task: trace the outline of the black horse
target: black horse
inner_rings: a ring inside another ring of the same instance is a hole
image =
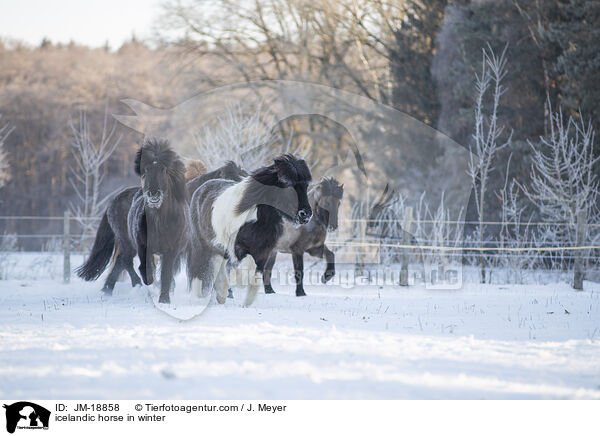
[[[154,255],[161,256],[161,290],[159,302],[170,303],[169,292],[182,255],[187,247],[189,230],[189,209],[184,164],[165,139],[147,138],[137,153],[135,161],[135,171],[141,177],[142,188],[127,188],[117,195],[112,201],[103,217],[89,258],[76,272],[84,280],[96,280],[106,268],[110,260],[114,258],[114,264],[103,288],[104,293],[111,294],[118,276],[125,269],[129,272],[133,286],[141,283],[133,268],[133,257],[137,254],[140,261],[139,271],[145,284],[150,285],[154,280]]]
[[[295,270],[296,290],[296,296],[306,296],[303,287],[303,256],[306,251],[312,256],[325,259],[327,263],[326,269],[321,279],[322,283],[329,281],[335,274],[335,255],[325,244],[327,232],[336,230],[338,226],[338,212],[343,193],[343,187],[335,178],[325,178],[310,193],[310,203],[314,212],[313,219],[306,225],[298,227],[293,226],[288,223],[284,223],[284,230],[266,264],[263,278],[265,293],[275,293],[271,284],[272,269],[278,252],[291,253]]]
[[[249,175],[245,170],[232,161],[227,161],[224,165],[210,172],[207,172],[192,179],[187,182],[187,186],[190,196],[203,184],[209,180],[220,179],[232,180],[233,181],[238,182]]]
[[[190,204],[192,221],[193,237],[189,252],[188,268],[192,289],[203,293],[214,286],[219,303],[225,303],[228,287],[225,259],[230,266],[237,267],[242,260],[247,262],[250,275],[245,305],[250,305],[254,300],[258,287],[256,272],[263,273],[267,260],[283,231],[284,221],[292,222],[296,225],[305,224],[311,220],[312,212],[307,193],[308,186],[311,181],[311,174],[305,162],[291,155],[284,155],[275,159],[273,164],[259,169],[239,182],[222,179],[210,180],[202,184],[194,193]]]

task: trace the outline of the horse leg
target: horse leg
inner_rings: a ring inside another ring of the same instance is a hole
[[[173,269],[172,279],[170,289],[170,293],[173,294],[176,286],[175,279],[176,274],[180,271],[181,265],[182,256],[181,253],[176,256],[175,257]]]
[[[275,293],[274,289],[273,289],[271,284],[272,270],[274,264],[276,260],[277,253],[275,250],[269,257],[266,261],[263,274],[263,278],[264,288],[265,294],[271,294]]]
[[[152,284],[154,280],[153,255],[148,248],[148,237],[146,216],[144,213],[140,220],[136,235],[137,243],[137,251],[140,262],[139,270],[143,280],[146,285]]]
[[[173,275],[176,259],[176,257],[171,253],[162,256],[161,267],[161,290],[159,298],[159,303],[170,304],[170,291],[173,279]]]
[[[111,271],[109,274],[101,291],[107,295],[112,295],[113,290],[116,283],[121,273],[125,268],[122,253],[119,253],[116,258],[115,262]]]
[[[133,262],[133,255],[129,254],[130,255],[124,255],[123,258],[123,264],[125,269],[129,275],[130,279],[131,279],[132,287],[135,287],[142,284],[141,280],[137,274],[134,269]]]
[[[139,271],[141,275],[143,281],[146,285],[150,285],[153,283],[154,279],[153,259],[153,255],[149,253],[146,245],[142,243],[139,243],[138,248],[138,255],[140,262]]]
[[[228,291],[227,298],[232,299],[234,298],[231,286],[231,284],[230,282],[228,289]],[[226,266],[226,275],[230,277],[231,268],[229,263],[227,263]]]
[[[229,285],[226,272],[226,263],[225,259],[218,257],[214,264],[213,264],[216,271],[215,280],[216,297],[219,304],[224,304],[228,295]]]
[[[195,238],[189,245],[187,249],[187,270],[191,292],[195,295],[200,298],[204,297],[210,293],[212,286],[210,278],[211,273],[210,268],[213,263],[213,259],[214,255],[210,252],[210,248],[199,238]]]
[[[300,297],[301,296],[307,296],[303,288],[303,253],[293,253],[292,256],[295,273],[296,287],[296,296]]]
[[[240,265],[240,270],[248,272],[248,282],[246,298],[244,302],[244,307],[248,307],[252,304],[256,297],[259,287],[257,265],[254,259],[251,255],[247,255],[242,261],[242,265]]]
[[[326,269],[320,281],[324,284],[332,278],[335,274],[335,256],[333,252],[329,248],[324,245],[324,256],[327,264]]]

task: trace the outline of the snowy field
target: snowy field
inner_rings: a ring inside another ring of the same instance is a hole
[[[508,286],[467,284],[457,291],[428,290],[421,287],[364,286],[347,289],[340,286],[306,286],[307,297],[295,298],[292,286],[276,286],[278,295],[259,294],[252,308],[241,308],[245,290],[234,289],[235,297],[222,306],[211,304],[202,314],[184,322],[157,309],[145,287],[132,289],[126,282],[118,282],[113,298],[104,297],[98,292],[102,282],[85,283],[75,279],[68,285],[60,283],[60,263],[22,254],[21,264],[28,266],[19,274],[17,265],[13,265],[13,277],[0,282],[0,398],[75,399],[192,398],[215,399],[380,399],[498,399],[503,398],[600,399],[600,285],[585,281],[585,291],[574,292],[567,283]],[[46,278],[36,279],[32,261],[45,266]],[[179,287],[175,299],[177,310],[188,296]],[[281,255],[280,265],[290,261]]]

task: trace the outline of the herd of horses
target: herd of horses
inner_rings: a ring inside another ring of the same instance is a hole
[[[133,286],[154,283],[156,259],[160,258],[160,303],[170,303],[170,294],[174,287],[174,276],[182,266],[186,265],[190,291],[204,297],[214,290],[218,302],[223,304],[230,293],[229,274],[233,268],[249,273],[245,306],[251,305],[259,289],[258,281],[262,275],[265,293],[275,293],[271,284],[271,273],[278,252],[291,253],[294,265],[297,297],[306,295],[303,286],[303,256],[304,252],[327,261],[321,282],[325,283],[335,275],[335,255],[325,244],[327,232],[338,227],[338,212],[343,193],[343,185],[333,178],[325,178],[313,186],[311,173],[305,161],[290,154],[279,156],[268,165],[249,172],[230,161],[218,169],[208,172],[199,164],[201,175],[186,179],[186,165],[165,139],[146,138],[137,152],[135,160],[135,171],[141,181],[141,186],[124,189],[113,198],[102,218],[89,257],[76,273],[86,281],[96,280],[107,268],[111,269],[101,290],[110,296],[121,273],[127,270]],[[133,267],[136,255],[139,259],[139,276]]]

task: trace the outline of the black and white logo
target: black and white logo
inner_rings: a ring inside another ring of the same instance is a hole
[[[16,429],[48,429],[50,416],[51,412],[43,407],[31,402],[22,401],[7,405],[2,405],[6,410],[6,429],[10,434],[14,433]]]

